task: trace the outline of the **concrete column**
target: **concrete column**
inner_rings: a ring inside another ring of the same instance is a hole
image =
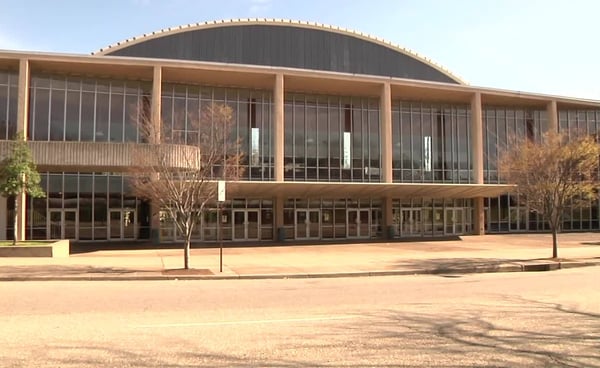
[[[552,100],[547,104],[548,126],[548,131],[550,132],[554,132],[554,133],[558,132],[558,117],[557,104],[556,100]]]
[[[149,142],[157,144],[161,142],[161,137],[162,123],[161,118],[162,84],[162,67],[155,65],[153,73],[153,83],[152,87],[150,123],[152,124],[152,133],[150,137],[148,137]],[[160,206],[155,205],[154,203],[150,203],[151,216],[150,227],[150,239],[153,244],[160,244],[161,241],[160,236],[160,218],[159,216]]]
[[[385,83],[383,84],[380,97],[381,131],[382,167],[382,171],[381,180],[386,183],[393,183],[392,168],[393,153],[392,144],[392,122],[391,99],[391,88],[390,83]]]
[[[18,89],[17,127],[17,132],[21,132],[24,140],[28,140],[28,123],[30,72],[29,59],[21,59],[19,66]],[[26,195],[23,193],[18,195],[16,204],[17,218],[16,240],[19,241],[25,240],[26,236]]]
[[[391,235],[390,229],[393,225],[393,201],[392,197],[385,197],[382,199],[383,221],[382,227],[383,235],[382,233],[384,239],[392,239]]]
[[[0,240],[6,240],[7,222],[7,201],[5,197],[1,196],[0,197]]]
[[[151,104],[151,123],[153,127],[154,136],[149,137],[150,143],[159,143],[161,138],[161,130],[162,126],[161,119],[162,81],[162,67],[155,65],[153,73],[152,97]]]
[[[18,88],[18,97],[17,120],[17,132],[22,132],[26,140],[28,139],[28,125],[29,97],[30,75],[29,59],[21,59],[19,67]]]
[[[284,100],[284,79],[283,74],[280,73],[275,76],[274,93],[274,128],[275,150],[274,164],[275,166],[275,181],[284,181]]]
[[[284,221],[284,217],[283,213],[284,209],[284,202],[285,198],[280,195],[273,198],[274,223],[273,224],[273,239],[276,241],[280,241],[279,236],[279,231],[283,231]]]
[[[471,100],[471,130],[472,144],[471,149],[472,153],[473,173],[474,184],[484,184],[483,167],[483,130],[482,115],[481,92],[475,92]],[[474,199],[474,226],[473,233],[477,235],[484,235],[485,231],[484,227],[485,223],[483,197],[479,197]]]

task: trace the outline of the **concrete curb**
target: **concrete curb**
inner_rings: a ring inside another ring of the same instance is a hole
[[[129,274],[115,275],[45,276],[26,275],[0,276],[0,282],[9,281],[171,281],[206,280],[249,280],[272,279],[297,279],[320,278],[365,277],[423,275],[466,274],[481,273],[536,272],[594,266],[600,266],[600,261],[586,261],[538,262],[522,262],[488,265],[481,265],[469,267],[448,267],[431,269],[409,270],[390,270],[322,273],[259,274],[229,275],[164,275],[157,273],[149,275],[133,275]]]

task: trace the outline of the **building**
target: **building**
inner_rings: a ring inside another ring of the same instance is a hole
[[[18,198],[18,237],[32,239],[68,238],[83,241],[147,239],[160,233],[161,242],[177,239],[173,223],[163,216],[152,216],[150,203],[130,195],[126,172],[132,163],[131,148],[142,143],[136,122],[142,104],[185,145],[194,134],[186,129],[188,116],[212,100],[227,103],[233,108],[236,127],[245,151],[245,179],[227,184],[227,204],[219,217],[214,209],[206,212],[196,234],[196,240],[215,241],[219,229],[225,240],[242,241],[365,239],[380,239],[544,230],[544,223],[510,192],[511,187],[503,183],[496,170],[497,153],[513,134],[536,138],[548,130],[583,129],[596,133],[600,124],[600,101],[595,101],[468,86],[458,77],[428,59],[377,38],[330,26],[293,21],[248,19],[197,24],[168,29],[121,42],[88,56],[32,52],[0,51],[0,154],[6,154],[7,142],[17,130],[25,132],[42,176],[47,199]],[[567,230],[599,229],[598,202],[586,209],[573,211],[562,227]],[[0,199],[0,236],[12,237],[13,200]]]

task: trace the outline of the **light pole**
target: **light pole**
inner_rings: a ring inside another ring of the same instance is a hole
[[[226,188],[225,181],[222,180],[218,181],[217,196],[217,228],[219,244],[220,251],[219,255],[220,265],[220,271],[222,274],[223,264],[223,253],[222,230],[222,205],[226,199]]]

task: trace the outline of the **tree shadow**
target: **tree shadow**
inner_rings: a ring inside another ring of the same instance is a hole
[[[317,361],[310,359],[303,360],[273,359],[249,356],[237,356],[233,354],[213,352],[203,349],[183,339],[177,339],[177,342],[173,341],[170,345],[179,347],[179,351],[175,351],[167,354],[163,351],[158,352],[138,350],[134,351],[109,344],[83,344],[62,342],[48,346],[52,354],[45,353],[44,363],[38,366],[67,367],[100,367],[107,366],[107,362],[111,362],[109,366],[172,368],[196,367],[200,368],[225,367],[277,367],[288,368],[311,367],[325,367]]]
[[[549,303],[521,298],[505,298],[496,306],[473,306],[473,308],[455,308],[449,306],[449,313],[442,315],[427,312],[428,306],[424,305],[419,307],[423,312],[392,310],[366,316],[365,322],[344,329],[343,333],[366,334],[381,345],[395,345],[416,356],[426,355],[445,366],[447,359],[454,360],[457,366],[543,366],[600,368],[600,314],[577,310],[558,303]]]
[[[441,258],[419,259],[401,259],[391,264],[388,268],[395,269],[404,269],[408,271],[413,270],[434,274],[457,273],[490,272],[498,271],[503,266],[509,264],[513,264],[517,266],[519,262],[532,261],[528,260],[507,258],[477,258]]]
[[[102,267],[71,265],[67,266],[55,265],[24,265],[20,266],[2,266],[2,273],[6,275],[13,275],[16,277],[58,277],[81,276],[108,275],[130,275],[134,274],[139,275],[155,273],[155,271],[138,269],[111,267]]]
[[[203,343],[187,333],[167,335],[159,334],[163,339],[155,346],[141,343],[122,346],[118,342],[104,341],[69,341],[58,339],[41,345],[43,364],[29,366],[89,367],[110,366],[179,368],[184,367],[326,367],[339,366],[358,367],[423,366],[464,367],[581,367],[600,368],[600,313],[583,311],[558,303],[551,303],[517,297],[497,299],[494,304],[455,305],[448,303],[446,310],[440,314],[439,304],[403,304],[393,309],[375,310],[365,313],[350,313],[347,322],[320,325],[316,332],[310,327],[285,330],[287,335],[275,333],[276,343],[256,347],[256,341],[269,338],[268,332],[261,327],[256,327],[257,335],[249,335],[245,351],[212,348],[210,339]],[[131,331],[127,341],[142,341],[153,336]],[[296,350],[306,353],[296,355],[286,353]],[[212,331],[203,331],[207,336]]]

